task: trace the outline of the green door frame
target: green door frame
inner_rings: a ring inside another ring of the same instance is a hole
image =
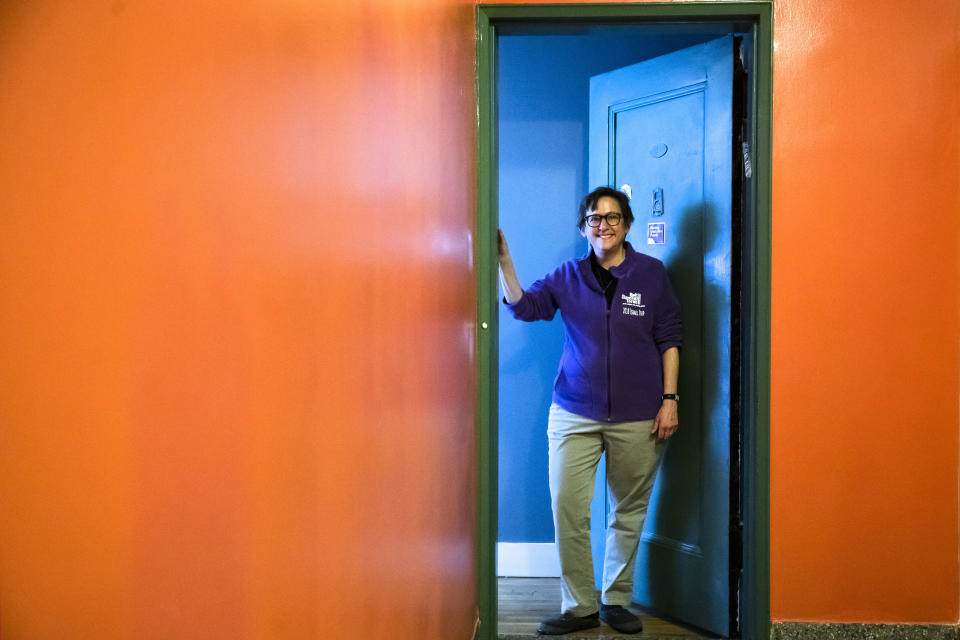
[[[750,103],[753,131],[747,133],[752,142],[753,178],[748,184],[743,255],[745,271],[742,283],[744,301],[743,370],[742,374],[744,435],[743,446],[743,576],[741,590],[741,638],[767,639],[770,631],[769,588],[769,447],[771,215],[771,170],[773,19],[772,0],[745,2],[658,2],[603,4],[546,4],[478,5],[476,18],[477,162],[477,286],[479,331],[477,371],[478,539],[477,593],[480,621],[477,637],[481,640],[494,640],[497,636],[497,594],[496,567],[497,517],[498,313],[496,242],[497,220],[497,136],[495,98],[495,31],[497,24],[508,22],[744,22],[754,25],[754,49]]]

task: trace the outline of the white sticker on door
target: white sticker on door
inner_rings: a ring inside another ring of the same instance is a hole
[[[647,244],[654,245],[665,244],[665,223],[661,222],[655,222],[653,223],[648,223],[647,228]]]

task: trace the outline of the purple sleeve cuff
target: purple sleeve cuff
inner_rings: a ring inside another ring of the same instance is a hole
[[[679,349],[683,346],[680,341],[668,341],[663,343],[658,344],[659,352],[661,356],[669,349],[675,347]]]
[[[515,319],[528,322],[540,320],[552,320],[558,307],[547,289],[539,281],[524,291],[522,296],[517,302],[512,304],[504,302],[507,308]]]

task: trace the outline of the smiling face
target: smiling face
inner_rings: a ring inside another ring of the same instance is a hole
[[[598,257],[602,257],[615,254],[619,252],[629,229],[629,225],[623,217],[623,213],[617,200],[613,197],[605,196],[598,199],[596,208],[587,215],[604,215],[612,213],[621,214],[621,222],[615,226],[611,226],[606,219],[602,220],[599,227],[592,227],[585,223],[580,235],[587,239],[594,252]]]

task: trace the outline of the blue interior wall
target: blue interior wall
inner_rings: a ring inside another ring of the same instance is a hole
[[[522,285],[527,286],[566,259],[583,255],[587,245],[576,228],[577,205],[584,194],[596,185],[587,185],[589,77],[711,39],[731,31],[720,26],[688,25],[636,25],[614,26],[548,25],[500,26],[496,49],[497,69],[499,224],[506,234]],[[553,531],[547,475],[546,420],[563,339],[563,328],[559,315],[551,322],[523,323],[515,320],[500,306],[499,430],[499,542],[553,542]]]

